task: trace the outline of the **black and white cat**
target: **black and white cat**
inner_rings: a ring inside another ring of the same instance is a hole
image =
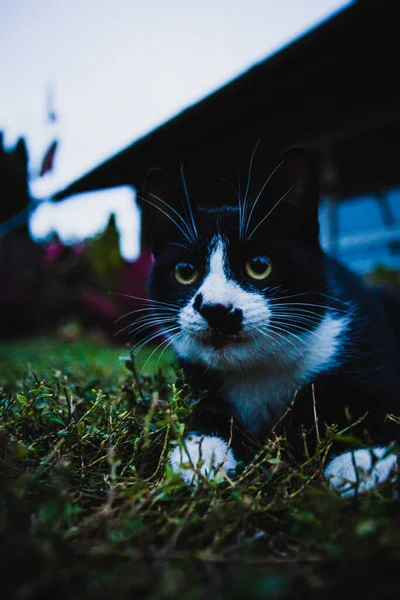
[[[194,471],[184,467],[183,463],[199,464],[200,474],[213,477],[219,468],[234,473],[241,445],[228,446],[231,417],[240,428],[261,439],[278,422],[296,395],[293,411],[295,424],[311,429],[315,425],[311,389],[314,384],[319,424],[337,424],[340,429],[360,418],[359,434],[371,442],[356,450],[342,452],[328,462],[324,476],[344,497],[363,491],[392,476],[397,468],[397,457],[387,448],[400,432],[388,415],[400,415],[400,303],[386,291],[368,287],[357,277],[323,253],[319,241],[318,204],[319,195],[317,178],[305,152],[295,148],[286,152],[259,192],[252,199],[248,193],[234,206],[222,201],[220,208],[204,209],[191,204],[184,181],[182,197],[177,189],[168,192],[158,183],[143,193],[143,213],[150,229],[155,260],[149,282],[149,289],[154,308],[148,325],[159,325],[175,349],[194,388],[208,390],[208,397],[195,410],[195,430],[186,437],[185,450],[178,446],[171,452],[170,463],[188,484],[193,483]]]

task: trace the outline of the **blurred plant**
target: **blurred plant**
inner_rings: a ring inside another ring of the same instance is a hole
[[[119,248],[119,235],[116,224],[115,215],[111,214],[107,226],[101,234],[88,241],[86,245],[86,253],[92,269],[104,292],[113,292],[116,288],[117,282],[120,275],[123,263]]]
[[[59,341],[67,343],[74,342],[78,341],[83,338],[85,332],[82,327],[80,322],[75,320],[71,320],[63,323],[56,329],[55,333],[56,337]]]

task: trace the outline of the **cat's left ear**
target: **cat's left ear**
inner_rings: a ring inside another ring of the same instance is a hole
[[[162,170],[154,168],[148,172],[142,189],[138,196],[142,208],[143,226],[146,233],[146,238],[150,240],[150,245],[155,253],[166,243],[181,237],[185,238],[189,243],[194,243],[196,231],[195,220],[196,207],[190,202],[183,177],[181,186],[177,186],[173,180]]]
[[[319,184],[317,176],[308,154],[302,149],[294,147],[284,153],[270,177],[270,181],[266,187],[265,192],[269,192],[271,219],[279,221],[289,230],[300,235],[303,240],[317,240],[319,232],[318,210],[319,194]]]

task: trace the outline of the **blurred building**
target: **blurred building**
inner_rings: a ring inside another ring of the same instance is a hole
[[[20,138],[14,148],[6,149],[3,140],[3,136],[0,131],[0,337],[31,333],[35,327],[37,316],[37,303],[40,275],[41,249],[30,239],[27,223],[27,218],[31,203],[28,187],[28,156],[25,140]]]
[[[366,273],[380,263],[391,269],[400,269],[400,171],[398,167],[398,141],[400,134],[400,93],[397,81],[398,60],[397,37],[397,5],[389,0],[361,0],[352,4],[330,19],[193,106],[104,162],[58,193],[54,199],[60,201],[75,194],[126,185],[139,189],[149,169],[156,166],[179,178],[179,166],[184,162],[190,195],[204,205],[221,202],[220,178],[236,183],[239,171],[242,181],[246,180],[249,160],[256,143],[260,140],[252,176],[252,184],[259,187],[283,150],[292,145],[299,145],[309,150],[318,166],[322,190],[322,242],[327,249],[357,270]]]
[[[41,245],[34,242],[30,236],[27,222],[29,213],[35,203],[29,195],[28,178],[28,154],[24,138],[19,140],[14,148],[6,148],[0,131],[0,339],[22,337],[40,333],[54,333],[61,326],[70,321],[76,321],[86,329],[96,329],[112,337],[116,331],[115,321],[122,314],[132,309],[132,303],[128,304],[122,297],[108,294],[112,290],[127,294],[132,293],[132,288],[127,287],[127,281],[134,282],[135,288],[145,294],[145,281],[148,268],[145,255],[135,264],[124,262],[120,255],[118,234],[113,216],[103,233],[84,244],[65,245],[56,237]],[[44,158],[48,165],[52,157],[48,152]],[[50,153],[54,152],[52,143]]]

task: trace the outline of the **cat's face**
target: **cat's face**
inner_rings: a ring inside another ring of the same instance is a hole
[[[149,291],[155,307],[154,320],[165,332],[181,358],[216,370],[245,369],[260,363],[275,369],[297,360],[320,324],[324,311],[324,279],[322,255],[318,241],[317,202],[316,182],[304,154],[293,150],[281,162],[276,175],[275,185],[267,186],[256,202],[257,194],[236,206],[227,206],[205,211],[189,205],[171,213],[171,201],[150,193],[147,197],[151,207],[155,261],[149,284]]]

